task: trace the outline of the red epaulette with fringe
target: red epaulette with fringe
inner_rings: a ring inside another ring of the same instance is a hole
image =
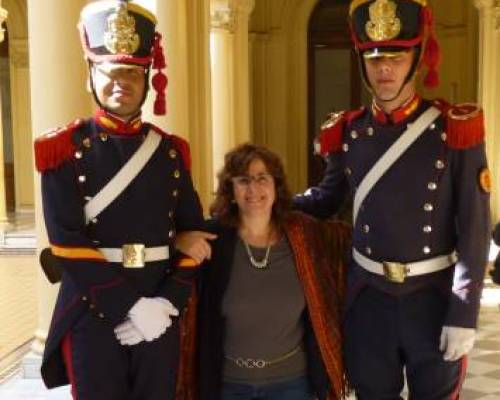
[[[464,103],[451,106],[446,116],[446,123],[447,143],[451,148],[458,149],[465,149],[473,147],[484,142],[485,135],[484,116],[482,109],[477,104],[469,103]]]
[[[338,152],[341,150],[343,138],[343,131],[346,124],[349,124],[355,119],[363,113],[364,109],[362,108],[357,110],[347,111],[343,111],[329,114],[328,118],[321,126],[319,134],[315,141],[314,146],[315,153],[319,155],[325,156],[332,153]]]
[[[190,172],[191,170],[191,162],[190,147],[188,141],[178,136],[164,132],[161,129],[154,125],[151,125],[153,129],[164,137],[172,141],[175,147],[182,157],[185,168]]]
[[[451,105],[441,100],[434,102],[435,106],[439,108],[443,113],[445,120],[446,143],[451,148],[459,150],[470,148],[475,146],[484,142],[485,133],[484,122],[484,117],[482,109],[476,104],[472,103],[464,103],[455,105]]]
[[[85,122],[79,119],[66,126],[48,131],[36,139],[34,144],[35,160],[36,169],[41,172],[56,168],[65,161],[70,159],[73,157],[76,147],[73,141],[73,132]]]

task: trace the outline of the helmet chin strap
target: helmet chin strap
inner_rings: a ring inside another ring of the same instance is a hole
[[[377,102],[383,103],[387,102],[391,102],[395,100],[399,97],[403,90],[406,85],[409,81],[410,80],[406,79],[405,80],[400,87],[396,95],[389,99],[382,99],[379,97],[377,95],[374,90],[371,90],[373,96]]]
[[[89,74],[89,84],[94,100],[99,107],[109,113],[118,117],[114,112],[102,104],[98,97],[95,87],[93,74],[93,70],[94,64],[92,61],[88,60]],[[148,94],[149,90],[149,85],[150,67],[147,67],[145,75],[145,87],[142,99],[135,115],[139,114],[143,106]]]

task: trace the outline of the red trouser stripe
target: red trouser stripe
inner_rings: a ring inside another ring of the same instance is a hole
[[[67,374],[71,385],[71,393],[74,400],[78,400],[78,397],[76,387],[76,381],[75,377],[74,370],[72,355],[72,342],[71,333],[69,333],[62,339],[61,349],[64,362],[66,369]]]
[[[450,400],[458,400],[459,398],[461,388],[465,379],[468,361],[467,356],[463,356],[461,359],[460,364],[459,376],[457,384],[455,389],[452,394],[450,398]]]

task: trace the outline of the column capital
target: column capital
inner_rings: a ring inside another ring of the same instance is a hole
[[[500,4],[499,0],[474,0],[474,6],[480,10],[487,10],[495,8],[493,7],[498,7]]]
[[[495,30],[500,31],[500,0],[474,0],[474,5],[485,17],[488,16],[488,18],[493,18]]]
[[[1,26],[3,23],[7,18],[8,14],[7,10],[6,10],[0,6],[0,41],[1,43],[4,39],[4,33],[5,31]]]
[[[210,25],[212,29],[217,29],[226,31],[230,32],[234,32],[235,27],[236,23],[236,19],[235,10],[231,1],[225,0],[212,0],[210,3]]]
[[[210,4],[211,24],[212,28],[225,30],[230,32],[234,32],[240,18],[248,18],[255,6],[255,0],[211,0]]]
[[[233,0],[234,7],[240,12],[246,14],[247,18],[253,10],[255,6],[255,0]]]

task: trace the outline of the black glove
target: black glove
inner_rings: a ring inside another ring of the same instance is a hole
[[[494,232],[493,230],[492,236],[493,240],[497,246],[500,246],[500,223],[498,223],[495,227]]]
[[[496,261],[494,263],[494,267],[490,272],[493,282],[499,285],[500,285],[500,253],[497,257]]]

